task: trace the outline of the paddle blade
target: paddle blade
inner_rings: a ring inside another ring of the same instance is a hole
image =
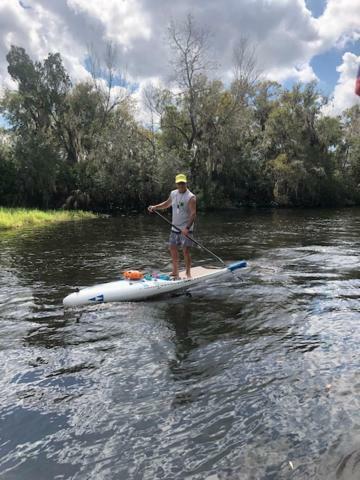
[[[247,265],[246,261],[238,261],[240,262],[236,262],[226,267],[229,269],[227,270],[234,271],[241,268],[245,268]]]

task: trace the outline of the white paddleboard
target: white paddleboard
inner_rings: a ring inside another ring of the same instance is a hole
[[[144,279],[138,280],[129,280],[125,279],[85,288],[71,294],[64,298],[63,305],[66,307],[81,305],[88,305],[107,302],[114,302],[143,300],[165,293],[186,289],[196,284],[219,276],[238,269],[246,267],[246,261],[241,261],[223,268],[209,267],[195,267],[191,269],[192,278],[186,278],[185,272],[180,272],[180,280],[171,280],[159,278]]]

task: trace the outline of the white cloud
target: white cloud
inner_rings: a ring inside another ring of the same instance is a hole
[[[324,113],[330,115],[339,115],[344,109],[349,108],[355,104],[360,102],[354,91],[355,89],[355,83],[357,71],[360,61],[360,56],[357,56],[347,51],[342,58],[343,61],[341,65],[336,68],[340,75],[339,79],[335,87],[332,98],[328,105],[324,109]]]
[[[106,42],[110,40],[117,45],[121,53],[122,69],[131,80],[140,84],[140,89],[136,96],[140,99],[142,86],[152,77],[166,82],[168,78],[168,51],[166,45],[166,28],[171,19],[182,19],[191,11],[199,24],[209,28],[213,33],[212,53],[220,65],[217,74],[226,78],[231,68],[232,48],[241,35],[246,35],[257,44],[259,63],[265,76],[280,81],[291,79],[303,81],[315,80],[316,76],[310,64],[312,58],[332,48],[360,38],[360,0],[328,0],[323,15],[315,19],[306,7],[305,0],[228,0],[221,2],[214,0],[171,2],[164,0],[27,0],[25,9],[15,0],[0,0],[0,85],[14,87],[7,73],[5,56],[11,44],[23,46],[34,59],[45,58],[50,51],[59,51],[63,57],[65,66],[74,80],[83,80],[90,77],[84,65],[89,47],[95,47],[101,56],[106,47]],[[340,70],[340,80],[334,92],[338,105],[345,103],[339,99],[345,73]]]
[[[360,34],[360,0],[328,0],[327,3],[326,8],[322,16],[317,19],[316,22],[320,37],[322,40],[322,49],[330,48],[336,45],[343,47],[350,40],[356,40]]]
[[[302,82],[308,82],[316,80],[319,80],[312,68],[308,63],[304,63],[304,64],[296,66],[291,67],[279,68],[275,68],[271,69],[267,72],[266,77],[272,80],[274,80],[280,83],[288,79],[291,79]]]
[[[149,24],[148,15],[142,9],[138,1],[134,0],[106,0],[106,2],[101,2],[97,0],[68,0],[67,4],[73,11],[75,15],[86,15],[99,21],[103,24],[106,37],[122,45],[126,48],[130,46],[132,39],[139,38],[149,39],[151,34]]]
[[[59,51],[63,58],[66,69],[72,77],[77,80],[82,80],[89,78],[89,74],[86,70],[83,64],[83,60],[86,53],[86,46],[77,43],[74,37],[67,27],[66,23],[58,16],[57,12],[53,12],[46,9],[39,3],[35,4],[32,8],[26,9],[22,8],[19,3],[11,0],[2,0],[0,8],[0,84],[4,87],[14,88],[14,84],[7,72],[7,68],[6,55],[12,44],[24,47],[29,55],[36,60],[45,58],[49,52],[54,52]]]

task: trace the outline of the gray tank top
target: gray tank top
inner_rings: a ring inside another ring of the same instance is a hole
[[[188,224],[191,215],[190,213],[189,202],[192,197],[195,197],[195,195],[187,189],[184,193],[180,193],[176,190],[171,191],[170,195],[172,202],[172,223],[180,229],[184,229]],[[190,233],[193,230],[194,224],[193,222],[190,229]],[[173,232],[177,230],[172,229]]]

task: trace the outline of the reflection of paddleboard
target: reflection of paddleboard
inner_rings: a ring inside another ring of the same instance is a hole
[[[129,301],[142,300],[162,294],[188,288],[203,281],[219,276],[231,271],[246,267],[246,261],[241,261],[232,264],[224,268],[219,268],[211,267],[207,268],[203,267],[195,267],[191,269],[192,278],[187,279],[184,272],[180,272],[180,280],[175,280],[167,279],[166,275],[148,279],[146,278],[139,280],[121,280],[85,288],[77,292],[71,294],[64,298],[63,303],[65,307],[72,306],[101,303],[106,302]]]

